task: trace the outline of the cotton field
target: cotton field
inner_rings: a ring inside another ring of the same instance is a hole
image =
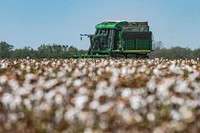
[[[182,60],[152,59],[44,59],[40,60],[28,59],[11,60],[9,59],[0,59],[0,132],[26,132],[33,133],[38,132],[57,133],[61,132],[66,133],[76,133],[80,132],[89,133],[128,133],[130,132],[140,133],[186,132],[191,132],[193,133],[200,132],[200,59]]]

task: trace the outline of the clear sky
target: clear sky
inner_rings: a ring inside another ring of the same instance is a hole
[[[169,48],[175,46],[188,47],[193,49],[200,47],[200,0],[0,0],[0,41],[5,41],[17,48],[22,48],[25,46],[29,46],[35,49],[42,44],[53,44],[51,43],[73,45],[80,49],[88,49],[89,45],[89,41],[86,37],[80,42],[80,33],[86,33],[90,34],[94,33],[94,27],[96,24],[106,20],[117,20],[140,21],[149,21],[150,28],[153,33],[155,41],[162,41],[165,47]]]

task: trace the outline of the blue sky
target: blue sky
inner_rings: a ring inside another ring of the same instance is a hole
[[[153,33],[155,41],[162,41],[164,46],[168,48],[170,47],[177,46],[188,47],[193,49],[200,47],[200,0],[0,0],[0,41],[5,41],[17,48],[22,48],[25,46],[30,46],[35,49],[42,44],[53,44],[51,43],[73,45],[80,49],[88,49],[89,45],[89,41],[86,37],[80,42],[80,33],[87,33],[91,34],[94,33],[94,25],[105,20],[117,20],[140,21],[149,21],[150,28]]]

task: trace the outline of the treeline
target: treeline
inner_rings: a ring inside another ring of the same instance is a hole
[[[183,48],[178,46],[174,47],[172,47],[168,49],[164,47],[161,41],[157,42],[155,42],[155,49],[154,51],[150,53],[150,58],[159,58],[174,59],[191,59],[200,58],[200,48],[192,50],[189,48]]]
[[[84,54],[88,51],[84,50],[78,50],[76,47],[72,46],[56,44],[51,44],[53,45],[47,44],[43,44],[38,47],[37,50],[34,50],[34,49],[30,47],[26,47],[19,49],[14,49],[14,46],[9,44],[6,42],[0,42],[0,58],[12,58],[16,59],[21,58],[28,58],[26,57],[33,58],[70,58],[74,56],[75,55]]]
[[[87,50],[78,50],[76,47],[72,46],[55,44],[49,45],[51,44],[44,44],[40,45],[35,51],[34,49],[30,47],[26,47],[19,49],[14,49],[14,46],[9,44],[5,42],[0,42],[0,58],[13,58],[17,59],[20,58],[28,58],[26,57],[33,58],[70,58],[75,56],[73,55],[77,55],[86,54],[87,52]],[[162,44],[162,42],[157,42],[155,45],[155,49],[154,51],[150,53],[150,58],[158,58],[177,59],[183,59],[188,58],[186,59],[196,58],[200,58],[200,48],[193,50],[192,50],[188,48],[177,47],[173,47],[168,49],[163,47]]]
[[[185,59],[200,58],[200,48],[198,49],[192,50],[188,48],[177,47],[173,47],[169,49],[163,48],[159,49],[155,49],[151,54],[150,52],[150,58],[159,58],[174,59]]]

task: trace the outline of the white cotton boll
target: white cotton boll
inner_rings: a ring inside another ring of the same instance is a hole
[[[16,108],[16,103],[15,102],[11,102],[9,105],[9,107],[11,110],[15,110]]]
[[[111,97],[115,95],[115,91],[113,87],[111,86],[107,87],[105,90],[104,88],[105,94],[106,96]]]
[[[25,80],[30,81],[30,80],[35,78],[35,75],[31,73],[29,73],[25,75]]]
[[[157,68],[153,69],[154,76],[155,74],[158,78],[161,74],[161,71]]]
[[[173,67],[173,65],[169,67],[170,71],[176,74],[183,75],[184,73],[181,69],[180,67],[174,65]]]
[[[34,99],[38,101],[41,100],[44,95],[44,93],[42,89],[41,88],[37,88],[35,94],[34,95]]]
[[[195,108],[200,105],[200,104],[199,100],[186,100],[186,106],[191,108]]]
[[[131,96],[132,94],[132,90],[130,88],[126,88],[122,90],[121,97],[124,99]]]
[[[22,96],[26,95],[30,93],[30,91],[29,91],[23,87],[19,87],[16,91],[15,94]]]
[[[188,108],[184,107],[182,107],[178,110],[180,110],[182,117],[182,119],[187,120],[191,119],[193,116],[192,110],[191,112]]]
[[[13,102],[18,106],[20,106],[22,101],[22,100],[21,96],[15,96]]]
[[[150,121],[154,121],[155,119],[155,114],[153,113],[148,113],[147,115],[147,119]]]
[[[134,89],[133,87],[132,92],[132,94],[135,95],[142,95],[146,93],[146,91],[147,93],[146,88],[140,88]]]
[[[146,71],[146,70],[145,66],[140,66],[142,67],[138,68],[138,72],[142,72],[142,73]]]
[[[44,77],[40,76],[37,82],[38,87],[39,86],[43,86],[45,82],[45,81]]]
[[[127,71],[127,74],[131,74],[135,73],[136,70],[137,69],[133,67],[133,68],[130,69],[130,67]]]
[[[59,82],[55,79],[53,79],[46,81],[43,85],[43,86],[45,89],[49,89],[57,84]]]
[[[86,129],[85,127],[84,133],[93,133],[92,129],[87,127]]]
[[[115,63],[112,59],[110,62],[110,65],[116,64]]]
[[[30,110],[32,109],[31,101],[30,100],[26,98],[26,99],[23,100],[23,102],[27,109]]]
[[[78,109],[74,108],[69,108],[67,111],[66,113],[65,111],[64,118],[66,122],[71,121],[73,121],[76,116],[79,112]]]
[[[113,104],[114,103],[110,102],[108,103],[107,103],[103,105],[98,106],[97,109],[98,112],[101,113],[108,111],[113,105]]]
[[[17,122],[18,119],[17,114],[13,113],[9,113],[8,116],[8,120],[12,123],[13,123]]]
[[[120,70],[115,68],[112,69],[113,77],[118,77],[120,74]]]
[[[140,114],[136,114],[135,116],[135,120],[138,122],[141,122],[143,120],[141,115]]]
[[[1,76],[0,77],[0,84],[5,84],[8,80],[7,76],[5,75]]]
[[[108,66],[107,65],[105,69],[106,71],[107,72],[108,72],[112,69]]]
[[[56,123],[58,123],[62,120],[63,116],[63,111],[61,110],[56,110],[55,113],[55,119]]]
[[[73,79],[68,77],[66,81],[66,85],[69,86],[73,83]]]
[[[81,71],[79,69],[75,69],[72,75],[72,77],[78,77],[82,75]]]
[[[176,92],[183,93],[189,93],[190,91],[190,89],[188,87],[188,82],[183,80],[178,80],[176,83],[175,90]]]
[[[188,79],[189,81],[193,81],[198,77],[200,77],[200,72],[197,71],[191,74],[190,73]]]
[[[116,86],[118,82],[119,79],[117,79],[119,78],[113,75],[109,78],[111,79],[109,80],[112,86]]]
[[[181,118],[181,114],[175,110],[171,110],[170,113],[171,116],[174,120],[179,121]]]
[[[158,127],[154,129],[153,132],[154,133],[163,133],[163,129]]]
[[[17,75],[23,75],[23,74],[21,70],[17,70],[15,71]]]
[[[147,62],[149,65],[153,64],[153,61],[151,60],[147,60]]]
[[[59,71],[57,74],[57,77],[60,78],[64,76],[65,76],[66,72],[65,70],[61,70],[63,71]]]
[[[84,95],[80,96],[76,96],[75,99],[75,106],[80,109],[81,109],[85,106],[84,105],[88,100],[88,96]]]
[[[20,69],[23,70],[24,70],[25,66],[24,64],[20,64]]]
[[[94,99],[97,99],[104,94],[104,93],[103,89],[97,88],[95,92],[94,93]]]
[[[149,91],[153,93],[155,92],[156,86],[156,82],[154,78],[152,78],[147,82],[146,86],[147,84],[147,88],[149,88]]]
[[[153,102],[155,99],[155,95],[149,95],[149,97],[148,95],[146,99],[147,103],[153,103]]]
[[[171,103],[179,104],[181,106],[185,103],[184,99],[174,96],[173,95],[170,99]]]
[[[5,63],[5,62],[1,64],[0,68],[4,69],[8,68],[8,63]]]
[[[57,87],[57,90],[60,94],[65,95],[67,94],[67,88],[64,86],[61,86]]]
[[[105,89],[107,89],[107,82],[105,81],[101,81],[97,84],[97,88],[95,92],[94,93],[94,98],[97,99],[101,96],[105,94]]]
[[[97,71],[97,75],[101,75],[102,73],[102,72],[99,68]]]
[[[93,110],[98,109],[96,108],[100,105],[98,101],[96,100],[95,100],[91,102],[89,106],[89,108]]]
[[[185,65],[185,68],[189,71],[187,72],[192,72],[193,71],[192,67],[188,66],[190,65]]]
[[[1,100],[4,106],[8,106],[12,101],[13,103],[13,96],[12,95],[8,93],[4,93],[1,99],[3,100]]]
[[[108,61],[106,60],[101,60],[104,61],[100,64],[103,66],[107,66],[108,65]]]
[[[84,87],[82,87],[79,89],[79,93],[82,95],[83,95],[87,94],[88,90]]]
[[[175,80],[174,78],[167,78],[169,79],[164,79],[158,86],[157,84],[157,89],[158,93],[157,93],[160,98],[163,99],[167,98],[169,95],[169,89],[172,84],[174,84]]]
[[[87,69],[85,68],[82,69],[82,74],[85,75],[87,74]]]
[[[29,84],[31,83],[25,81],[23,84],[23,88],[30,92],[30,90],[31,92],[34,87],[33,84]]]
[[[94,75],[92,71],[90,71],[88,75],[88,77],[93,77]]]
[[[46,100],[50,100],[55,96],[56,92],[55,90],[53,90],[49,91],[46,95],[45,93],[45,96],[44,96]]]
[[[137,96],[132,96],[129,100],[130,104],[132,108],[132,109],[136,110],[146,105],[146,103],[143,98],[139,95],[135,95]]]
[[[87,113],[80,111],[77,115],[78,119],[83,122],[86,122],[88,118]]]
[[[40,104],[38,110],[39,111],[50,111],[51,109],[51,105],[47,103],[44,103],[44,102]]]
[[[54,74],[53,68],[49,67],[48,67],[44,69],[46,70],[45,71],[44,75],[50,75]],[[51,66],[54,67],[56,66]]]
[[[121,113],[123,111],[125,106],[124,103],[120,102],[118,104],[117,102],[116,109],[118,113]]]
[[[30,72],[31,67],[29,65],[27,66],[26,67],[26,72]]]
[[[74,86],[79,87],[82,85],[82,81],[79,79],[78,79],[74,81],[73,84]]]
[[[99,81],[101,82],[97,83],[96,87],[97,85],[97,89],[102,89],[107,88],[108,83],[105,81]]]
[[[176,65],[176,61],[172,60],[174,61],[169,62],[171,68],[174,68]]]
[[[17,81],[13,79],[12,79],[8,81],[8,84],[14,92],[16,90],[19,88],[19,85]]]
[[[127,109],[124,109],[124,111],[123,109],[121,113],[120,111],[120,114],[125,121],[127,122],[131,122],[131,117],[132,113]]]
[[[60,94],[56,94],[55,99],[55,103],[58,105],[62,104],[63,100],[62,96]]]
[[[84,67],[85,63],[86,62],[81,62],[77,65],[80,65],[77,67],[81,68]]]
[[[126,67],[123,67],[121,71],[122,76],[123,75],[126,75],[127,70]]]
[[[176,72],[177,69],[176,68],[175,62],[171,63],[171,65],[169,66],[169,70],[173,72]]]
[[[28,97],[29,100],[32,101],[36,100],[36,98],[34,94],[29,94]]]

